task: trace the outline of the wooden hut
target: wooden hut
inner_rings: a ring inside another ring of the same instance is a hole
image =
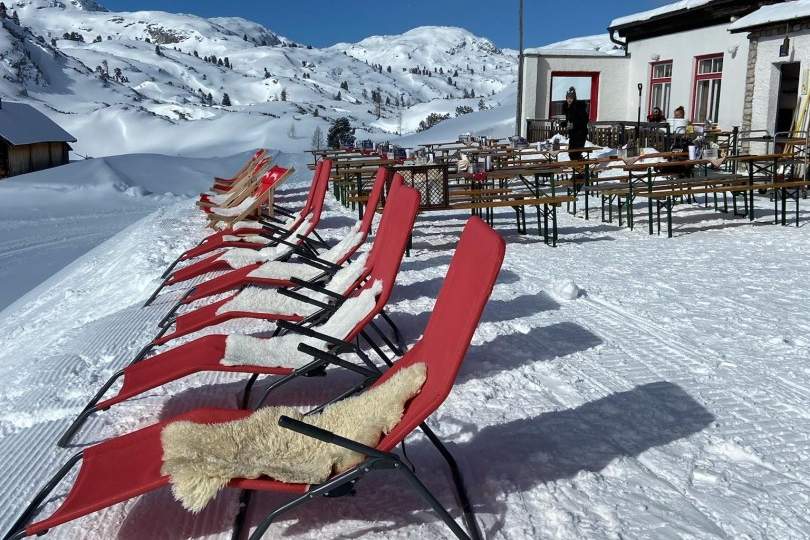
[[[0,101],[0,178],[17,175],[61,165],[68,163],[69,142],[77,142],[75,138],[61,128],[48,117],[31,106],[21,103]]]

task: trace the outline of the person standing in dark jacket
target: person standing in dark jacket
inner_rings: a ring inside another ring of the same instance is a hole
[[[586,104],[587,103],[577,100],[576,91],[574,87],[570,87],[566,95],[566,100],[563,107],[569,138],[569,148],[579,149],[584,148],[587,137],[589,117]],[[581,152],[572,152],[568,154],[572,161],[577,161],[582,159],[583,155]]]

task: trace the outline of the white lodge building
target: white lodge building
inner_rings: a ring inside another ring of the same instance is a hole
[[[521,131],[528,137],[528,120],[552,118],[560,113],[561,102],[568,87],[575,86],[579,98],[589,102],[591,121],[635,122],[640,101],[643,122],[655,106],[660,107],[668,119],[679,105],[684,108],[686,118],[694,123],[712,122],[724,129],[765,130],[771,133],[788,130],[799,99],[799,77],[805,75],[800,63],[810,61],[810,0],[683,0],[655,9],[616,19],[609,26],[610,43],[596,38],[583,38],[528,51],[524,54],[524,74]],[[790,52],[780,58],[779,51],[787,34],[791,36]],[[639,83],[642,87],[639,101]]]

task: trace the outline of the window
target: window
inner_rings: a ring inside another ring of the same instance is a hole
[[[670,111],[670,103],[671,83],[673,62],[671,60],[651,64],[650,99],[648,109],[648,114],[651,114],[655,106],[660,108],[665,117],[669,117]]]
[[[698,123],[709,121],[717,124],[718,118],[722,82],[723,60],[723,54],[696,57],[694,96],[692,115],[693,122]]]

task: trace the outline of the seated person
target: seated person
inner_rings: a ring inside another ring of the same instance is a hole
[[[660,107],[655,106],[648,116],[648,122],[658,123],[665,122],[666,119]]]
[[[683,106],[678,106],[680,107],[676,108],[673,114],[673,118],[668,120],[673,134],[683,134],[687,132],[687,127],[690,125],[688,120],[685,119],[685,110]]]

